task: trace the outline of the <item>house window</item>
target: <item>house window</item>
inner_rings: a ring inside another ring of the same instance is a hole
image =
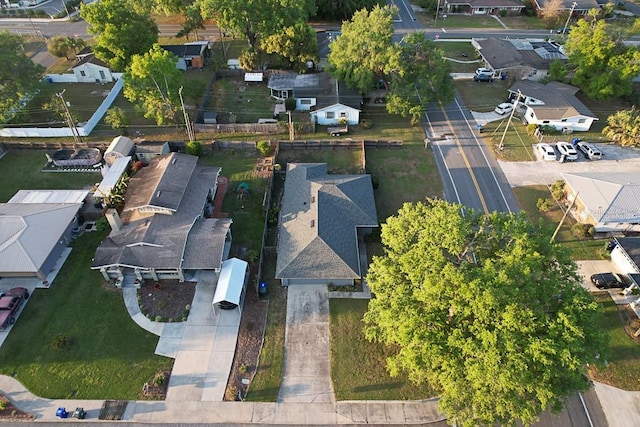
[[[329,119],[333,119],[335,117],[334,112],[332,112],[328,111],[327,113],[326,111],[326,118]]]
[[[562,119],[561,122],[565,122],[568,120],[566,119]]]
[[[578,123],[585,123],[586,121],[586,119],[582,118],[581,117],[578,121]]]
[[[105,74],[106,73],[102,70],[100,70],[99,73],[102,80],[105,80],[106,79]]]
[[[82,70],[81,69],[80,74],[82,77],[86,77],[86,75],[85,71]]]
[[[300,102],[301,105],[309,105],[311,104],[311,100],[309,99],[301,99]]]
[[[534,116],[533,110],[532,112],[529,113],[531,114],[529,114],[532,119]]]
[[[549,122],[548,120],[545,120],[541,123],[546,124],[550,123]]]
[[[342,118],[346,118],[346,112],[340,112],[340,117]]]

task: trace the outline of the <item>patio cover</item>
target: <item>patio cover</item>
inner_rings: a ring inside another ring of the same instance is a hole
[[[235,304],[240,308],[241,299],[244,288],[245,279],[248,263],[237,258],[231,258],[223,262],[221,267],[220,274],[216,289],[212,303],[214,305],[224,301]]]
[[[131,156],[126,156],[115,160],[112,166],[107,167],[102,180],[96,191],[96,197],[107,197],[110,195],[111,191],[126,170],[131,159]]]

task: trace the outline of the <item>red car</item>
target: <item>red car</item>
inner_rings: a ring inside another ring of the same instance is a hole
[[[20,287],[16,287],[5,293],[0,293],[0,329],[4,329],[16,322],[15,321],[15,317],[22,303],[29,298],[29,293],[27,289]]]

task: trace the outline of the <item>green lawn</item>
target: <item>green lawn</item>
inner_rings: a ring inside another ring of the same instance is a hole
[[[541,218],[543,221],[543,225],[551,234],[555,229],[561,220],[563,213],[557,206],[545,213],[540,213],[536,206],[538,198],[546,199],[552,197],[549,189],[545,185],[534,186],[518,187],[513,189],[517,201],[519,205],[526,213],[529,220],[536,224]],[[557,236],[557,241],[569,251],[572,259],[577,260],[605,259],[605,246],[608,239],[577,239],[572,234],[570,228],[576,221],[569,215],[560,230]]]
[[[46,164],[45,152],[40,151],[9,151],[0,161],[0,181],[2,185],[0,189],[0,202],[7,202],[19,189],[77,189],[88,188],[97,182],[101,181],[101,175],[97,173],[63,173],[41,172],[42,167]]]
[[[453,73],[473,73],[478,66],[480,66],[479,56],[477,52],[470,42],[447,41],[446,39],[442,39],[437,42],[437,47],[443,51],[445,57],[452,59],[449,63]],[[465,61],[463,62],[456,62],[458,61]]]
[[[219,78],[215,83],[212,89],[213,95],[209,103],[208,108],[219,113],[233,113],[236,117],[236,123],[257,123],[259,118],[271,118],[273,114],[275,100],[269,96],[266,84],[254,83],[245,83],[241,79],[223,78]]]
[[[393,378],[388,373],[385,366],[385,359],[393,353],[380,344],[369,342],[364,336],[362,318],[367,309],[368,300],[330,299],[331,360],[331,373],[335,394],[337,400],[413,400],[433,397],[437,393],[427,385],[417,386],[409,382],[407,378],[403,376]]]
[[[600,326],[602,330],[607,332],[610,338],[606,360],[606,366],[590,367],[589,373],[592,379],[626,390],[640,391],[640,344],[634,340],[624,331],[622,321],[615,303],[611,299],[608,293],[604,292],[595,296],[604,314]],[[635,318],[634,331],[640,326]]]
[[[510,16],[500,17],[501,21],[511,29],[549,29],[549,25],[543,20],[536,16],[529,16],[520,15],[516,16]],[[555,30],[553,34],[555,35]]]
[[[488,16],[448,15],[447,18],[438,17],[438,19],[434,20],[434,13],[415,13],[418,19],[425,27],[448,28],[502,28],[498,21]]]
[[[89,269],[96,248],[105,235],[96,232],[83,236],[74,242],[73,251],[50,289],[35,291],[0,350],[0,373],[14,377],[35,394],[47,398],[116,399],[140,399],[143,383],[151,380],[156,371],[172,367],[173,360],[154,355],[158,337],[143,330],[132,321],[125,308],[121,292],[105,286],[102,276],[97,272]],[[55,343],[58,336],[66,336],[70,343],[64,348],[56,348]]]
[[[283,171],[287,163],[304,162],[311,163],[327,163],[328,167],[328,173],[333,174],[346,174],[361,173],[363,166],[362,150],[358,149],[340,150],[332,150],[328,149],[318,150],[304,150],[280,149],[277,162],[282,165]]]

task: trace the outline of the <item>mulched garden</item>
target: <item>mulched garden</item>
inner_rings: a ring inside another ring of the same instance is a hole
[[[9,401],[9,399],[2,395],[0,395],[0,421],[23,421],[34,420],[35,416],[20,410]]]
[[[140,308],[142,313],[151,320],[165,322],[178,322],[185,321],[187,317],[195,294],[196,282],[180,282],[177,280],[161,280],[157,282],[147,280],[138,291],[138,296]]]

